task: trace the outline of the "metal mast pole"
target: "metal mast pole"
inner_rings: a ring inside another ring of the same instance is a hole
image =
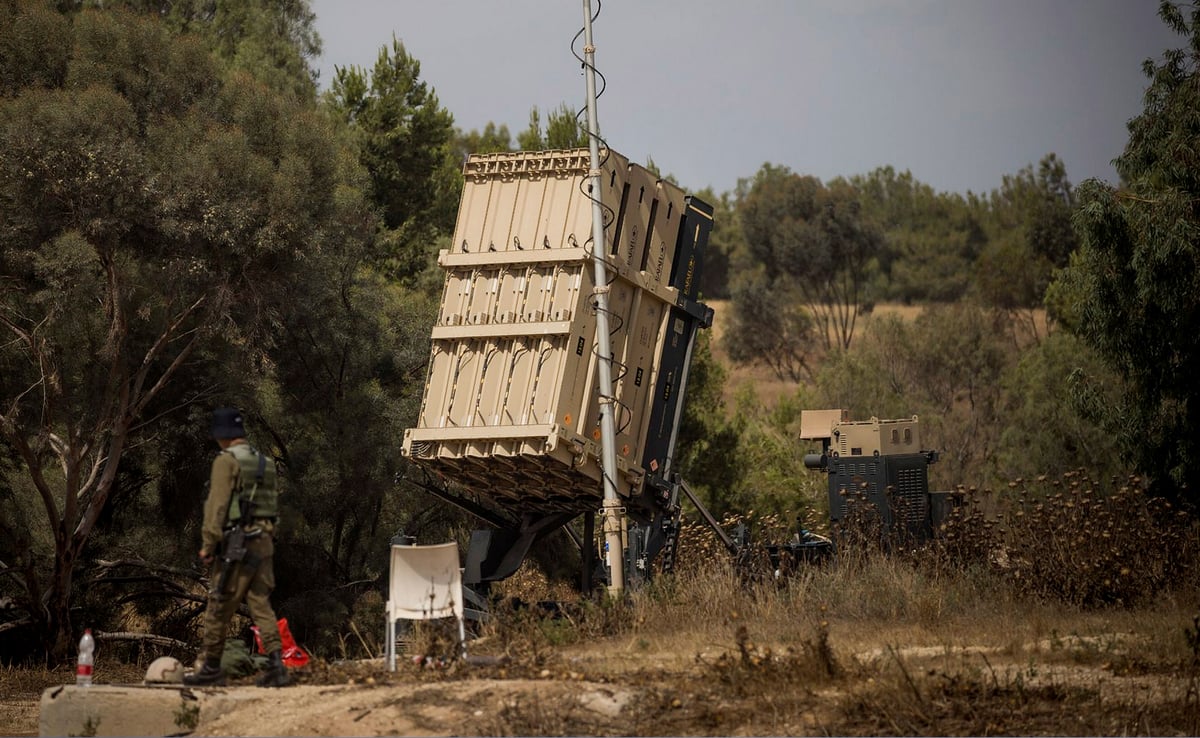
[[[593,296],[597,312],[596,331],[598,366],[599,417],[601,426],[603,505],[603,528],[611,577],[609,593],[618,597],[624,588],[624,550],[622,538],[622,510],[616,487],[615,428],[613,415],[614,403],[611,374],[611,354],[608,315],[608,282],[604,260],[605,245],[603,208],[601,203],[602,185],[599,151],[599,129],[596,108],[596,92],[591,0],[583,0],[584,20],[584,48],[587,114],[590,154],[590,168],[589,185],[592,202],[592,229],[594,280]]]

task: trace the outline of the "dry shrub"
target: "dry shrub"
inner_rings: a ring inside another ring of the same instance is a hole
[[[733,561],[726,551],[704,562],[692,561],[670,574],[658,576],[631,594],[629,599],[634,630],[640,635],[667,637],[674,634],[695,632],[713,623],[723,622],[745,605],[746,599],[734,576]]]
[[[812,688],[836,680],[843,672],[829,640],[828,623],[823,620],[810,636],[797,645],[773,646],[754,642],[746,624],[737,625],[735,632],[735,649],[721,652],[713,658],[697,654],[697,661],[706,667],[712,679],[730,688],[739,696],[756,696],[783,689]]]
[[[913,622],[934,625],[946,617],[970,615],[985,609],[1006,609],[1011,600],[1002,583],[965,574],[945,575],[925,567],[915,566],[905,559],[877,552],[853,555],[841,554],[836,566],[800,582],[808,597],[823,603],[840,617],[856,620],[874,620]]]
[[[1200,714],[1186,697],[1168,694],[1155,697],[1148,691],[1133,690],[1120,697],[1104,693],[1104,679],[1085,681],[1066,679],[1032,661],[1023,666],[995,666],[984,656],[977,660],[965,658],[960,666],[928,668],[905,658],[889,646],[887,660],[861,675],[871,678],[862,679],[837,702],[841,719],[836,723],[837,733],[848,735],[984,735],[988,734],[1063,735],[1195,735],[1200,723]]]
[[[632,613],[629,601],[607,598],[591,601],[527,603],[511,598],[494,600],[489,619],[482,629],[481,636],[495,643],[498,650],[517,668],[539,669],[554,661],[559,649],[582,641],[611,637],[626,631],[631,627]]]
[[[676,629],[702,628],[704,623],[727,622],[737,612],[769,631],[782,633],[821,604],[839,618],[862,620],[878,618],[933,625],[948,617],[969,617],[990,612],[1011,612],[1033,598],[1083,607],[1140,605],[1174,587],[1195,588],[1195,573],[1199,560],[1197,526],[1190,516],[1146,495],[1137,477],[1119,481],[1104,489],[1080,471],[1054,479],[1017,480],[1001,494],[962,487],[957,490],[958,503],[932,541],[920,542],[884,531],[877,513],[862,505],[852,505],[834,533],[838,544],[835,561],[829,566],[796,565],[789,576],[777,576],[760,542],[784,541],[794,531],[775,517],[750,514],[722,521],[726,531],[742,526],[753,534],[737,557],[731,555],[712,532],[697,524],[684,525],[674,574],[652,582],[633,606],[640,609],[638,630],[654,630],[656,620]]]
[[[754,540],[735,558],[711,534],[696,526],[681,536],[679,563],[673,576],[660,576],[633,598],[639,631],[672,630],[701,631],[715,623],[736,622],[740,617],[753,624],[760,636],[783,641],[794,638],[798,623],[811,623],[823,609],[839,619],[864,620],[877,618],[934,624],[946,617],[1009,609],[1014,599],[1002,576],[990,571],[915,565],[930,553],[881,542],[877,527],[872,534],[869,517],[866,528],[854,526],[854,519],[841,529],[844,535],[834,560],[823,564],[796,563],[777,572],[769,561],[764,547]],[[726,524],[750,523],[759,542],[782,541],[793,533],[774,516],[727,518]],[[863,545],[850,545],[849,541],[861,541]]]
[[[793,539],[801,528],[816,529],[812,522],[802,518],[791,524],[776,514],[759,514],[752,510],[744,514],[729,514],[719,523],[739,549],[734,555],[705,523],[686,520],[681,526],[678,549],[675,561],[675,573],[692,575],[712,567],[715,561],[732,561],[734,575],[746,586],[768,582],[780,574],[802,568],[805,562],[796,562],[783,553],[774,561],[768,551],[767,545],[784,543]]]
[[[1011,581],[1019,593],[1084,607],[1142,604],[1172,585],[1191,580],[1182,574],[1196,569],[1198,561],[1197,525],[1193,517],[1162,499],[1148,496],[1137,476],[1103,486],[1080,471],[1065,473],[1060,480],[1042,476],[1033,480],[1015,479],[1003,494],[966,492],[966,502],[952,513],[929,548],[927,558],[946,571],[985,567]]]
[[[549,616],[539,609],[522,606],[512,600],[496,601],[490,612],[491,616],[483,629],[483,637],[496,644],[494,648],[516,666],[539,670],[554,657],[556,647],[554,633],[566,630],[549,624]]]
[[[577,695],[547,695],[532,694],[503,697],[496,712],[476,726],[479,730],[478,735],[489,736],[558,736],[611,734],[604,732],[598,733],[595,717],[582,707],[581,700]]]
[[[442,618],[431,620],[407,621],[409,629],[402,637],[402,653],[413,666],[423,668],[440,668],[455,662],[460,654],[457,619],[453,618]]]
[[[514,575],[494,585],[492,591],[497,597],[514,599],[525,602],[560,601],[572,601],[578,599],[578,592],[565,582],[551,580],[533,559],[526,559]]]
[[[1054,733],[1063,727],[1063,713],[1088,712],[1094,717],[1098,699],[1094,689],[1051,684],[1029,684],[1027,674],[970,668],[953,672],[936,669],[926,671],[909,664],[891,649],[888,661],[856,690],[839,700],[841,719],[837,724],[838,732],[847,735],[969,735]],[[1085,729],[1082,734],[1103,735],[1107,732],[1090,732]]]
[[[729,552],[711,529],[703,523],[685,520],[681,523],[674,566],[674,573],[682,575],[691,575],[710,566],[715,560],[723,560],[729,557]],[[729,522],[728,517],[725,522]]]
[[[377,624],[385,622],[386,602],[382,593],[371,588],[359,596],[353,604],[347,623],[348,632],[340,634],[336,653],[342,659],[369,658],[383,652],[385,644]]]
[[[833,527],[833,536],[839,550],[860,556],[881,553],[897,542],[885,528],[883,517],[878,507],[863,494],[847,494],[845,514]]]

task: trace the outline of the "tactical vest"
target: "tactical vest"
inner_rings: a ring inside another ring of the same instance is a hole
[[[253,502],[252,518],[278,518],[278,490],[275,464],[272,459],[254,449],[247,444],[236,444],[223,451],[233,456],[239,464],[239,471],[231,497],[227,520],[232,523],[242,517],[241,500]]]

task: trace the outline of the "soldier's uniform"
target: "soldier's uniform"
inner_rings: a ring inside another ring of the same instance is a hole
[[[240,414],[230,408],[214,411],[213,434],[216,439],[237,439],[225,446],[212,463],[208,495],[205,502],[201,552],[204,558],[214,557],[201,652],[205,662],[200,670],[184,679],[185,683],[195,685],[218,684],[225,682],[220,665],[229,624],[239,605],[245,601],[270,659],[268,670],[259,681],[260,686],[284,686],[290,682],[281,655],[282,645],[275,614],[269,599],[275,584],[273,571],[274,535],[278,513],[277,486],[274,462],[245,443]],[[239,561],[226,561],[222,547],[227,531],[239,525],[245,533],[245,556]]]

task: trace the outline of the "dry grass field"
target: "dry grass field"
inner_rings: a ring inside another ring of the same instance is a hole
[[[933,576],[932,570],[890,556],[844,556],[835,564],[777,579],[747,580],[702,541],[681,555],[681,570],[614,604],[579,604],[549,614],[536,607],[498,610],[469,647],[473,656],[487,659],[487,666],[451,661],[433,668],[414,664],[413,657],[445,655],[450,647],[439,628],[418,628],[396,673],[386,673],[378,660],[334,662],[317,659],[298,676],[301,685],[283,690],[250,689],[235,709],[200,722],[193,735],[1118,735],[1200,735],[1200,644],[1196,581],[1161,593],[1138,607],[1083,610],[1021,597],[990,573]],[[68,671],[7,670],[0,673],[4,734],[36,734],[36,697],[45,686],[70,680]],[[133,681],[133,668],[99,663],[98,681]],[[522,572],[519,586],[532,594],[554,592],[535,572]]]

